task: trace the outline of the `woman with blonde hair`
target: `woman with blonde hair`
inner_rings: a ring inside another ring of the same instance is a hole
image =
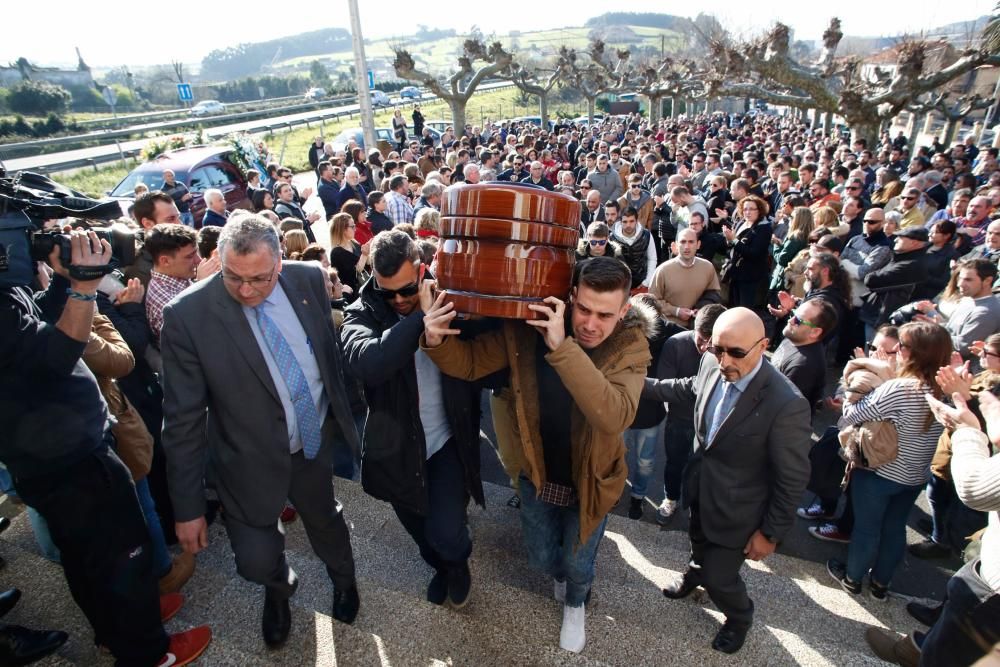
[[[284,242],[286,250],[286,256],[290,257],[295,253],[301,253],[309,246],[309,240],[304,230],[300,229],[290,229],[283,234]]]
[[[813,215],[809,208],[801,206],[793,209],[789,225],[789,229],[781,246],[777,248],[774,254],[775,263],[769,288],[771,293],[771,302],[776,304],[776,292],[787,288],[785,272],[789,264],[800,252],[808,247],[808,239],[813,230]]]
[[[424,207],[419,210],[416,215],[413,224],[417,237],[425,239],[440,237],[440,212],[430,207]]]
[[[824,227],[839,238],[843,238],[850,233],[850,224],[841,221],[836,210],[829,206],[821,206],[813,212],[814,228],[817,229]]]
[[[342,212],[334,215],[330,221],[330,231],[331,249],[329,259],[331,266],[337,269],[340,278],[345,287],[345,299],[351,301],[357,297],[361,281],[360,276],[366,265],[368,260],[370,241],[361,246],[355,239],[356,223],[350,214]]]

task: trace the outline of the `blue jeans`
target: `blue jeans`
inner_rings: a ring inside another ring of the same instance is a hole
[[[631,497],[640,499],[645,497],[649,481],[653,473],[655,462],[656,446],[660,429],[660,424],[649,428],[641,429],[629,429],[624,432],[624,439],[627,450],[626,457],[628,471],[628,480],[631,486]]]
[[[963,566],[948,582],[945,603],[941,616],[928,632],[921,647],[920,664],[924,667],[950,667],[954,665],[971,665],[986,654],[987,648],[1000,640],[1000,595],[993,591],[980,575],[981,560],[977,559]]]
[[[854,507],[855,523],[852,533],[847,562],[847,574],[853,581],[860,582],[870,567],[872,579],[881,585],[888,586],[896,568],[902,560],[906,545],[906,521],[910,511],[924,485],[906,486],[879,476],[869,470],[855,470],[851,478],[851,500]]]
[[[156,578],[161,578],[170,572],[172,565],[172,559],[167,547],[163,531],[149,487],[148,479],[146,477],[135,483],[135,485],[140,507],[145,518],[150,535],[153,559],[153,571]]]
[[[528,478],[521,474],[519,478],[519,489],[521,500],[520,514],[522,523],[523,537],[530,565],[560,581],[566,581],[566,592],[565,605],[576,608],[584,605],[594,577],[597,550],[604,533],[607,520],[606,515],[584,544],[579,544],[579,506],[560,507],[539,500],[536,495],[536,489]]]

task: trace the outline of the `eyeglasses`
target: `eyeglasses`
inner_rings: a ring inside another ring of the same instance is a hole
[[[792,311],[790,318],[790,322],[795,326],[804,325],[810,328],[818,328],[818,325],[802,318],[796,313]]]
[[[234,275],[223,272],[223,281],[232,287],[238,290],[245,284],[249,285],[253,290],[259,290],[264,288],[271,283],[275,276],[277,264],[275,264],[269,277],[265,278],[244,279]]]
[[[1000,353],[999,353],[987,350],[985,347],[981,353],[981,356],[992,356],[998,358],[1000,358]]]
[[[846,189],[849,190],[859,190],[861,189],[860,186],[847,186]]]
[[[590,239],[589,242],[591,246],[605,246],[609,240],[605,239]]]
[[[706,351],[721,359],[724,353],[725,354],[734,359],[742,359],[752,352],[753,348],[762,341],[766,339],[766,336],[760,338],[751,345],[749,350],[744,350],[740,348],[728,348],[719,346],[711,345],[706,348]]]
[[[420,289],[419,283],[415,282],[404,286],[398,289],[387,289],[380,286],[376,282],[374,289],[376,294],[385,300],[393,300],[397,295],[404,298],[408,298],[417,294]]]

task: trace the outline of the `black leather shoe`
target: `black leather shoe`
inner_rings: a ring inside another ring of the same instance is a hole
[[[262,621],[262,630],[263,638],[268,647],[274,648],[282,645],[288,638],[291,626],[291,612],[288,598],[280,598],[266,588]]]
[[[11,523],[10,519],[6,517],[0,517],[0,533],[4,532],[10,527]]]
[[[696,577],[689,572],[685,573],[679,584],[673,584],[662,591],[665,596],[670,599],[682,599],[687,597],[700,585]]]
[[[13,588],[1,593],[0,594],[0,617],[5,615],[15,607],[21,596],[21,592],[17,588]]]
[[[438,605],[443,605],[447,599],[448,595],[448,591],[447,576],[444,570],[438,570],[432,578],[428,586],[426,598],[428,602]]]
[[[472,584],[471,575],[467,560],[460,565],[449,567],[447,574],[447,579],[448,599],[451,606],[455,609],[459,609],[465,606],[468,602]]]
[[[751,626],[746,624],[738,624],[726,621],[718,632],[712,643],[712,649],[725,653],[731,654],[740,650],[744,643],[749,630]]]
[[[943,602],[933,607],[916,602],[909,602],[906,606],[906,611],[916,620],[922,624],[929,627],[934,625],[940,617],[944,607]]]
[[[14,625],[5,625],[0,630],[0,664],[12,667],[30,664],[54,652],[66,642],[69,634],[59,631],[34,630]]]
[[[332,614],[335,619],[346,624],[352,624],[356,618],[360,605],[360,599],[356,583],[349,588],[342,590],[335,587]]]

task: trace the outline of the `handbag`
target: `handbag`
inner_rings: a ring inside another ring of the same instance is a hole
[[[840,445],[840,455],[847,463],[843,485],[845,488],[851,472],[855,468],[873,470],[897,459],[898,453],[898,433],[893,422],[879,420],[866,422],[844,428],[839,435]]]

